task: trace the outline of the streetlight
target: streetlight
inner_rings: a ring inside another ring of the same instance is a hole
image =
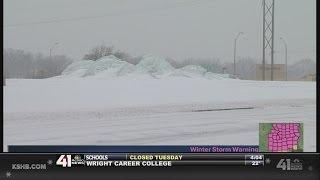
[[[49,51],[50,49],[50,58],[51,60],[52,52],[53,48],[57,45],[59,44],[59,42],[55,42],[52,47],[50,47]]]
[[[234,68],[233,66],[234,71],[233,74],[235,78],[236,76],[236,49],[237,41],[240,35],[245,34],[243,32],[239,32],[236,37],[234,41]]]
[[[285,38],[280,37],[280,40],[282,40],[285,46],[285,80],[287,81],[288,80],[287,75],[287,44],[285,40],[283,39]]]

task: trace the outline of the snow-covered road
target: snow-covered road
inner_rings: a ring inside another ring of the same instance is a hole
[[[316,120],[315,83],[303,82],[263,82],[232,80],[218,80],[214,81],[206,80],[176,79],[139,81],[94,79],[48,79],[46,80],[9,80],[5,88],[4,97],[4,147],[6,151],[6,145],[132,145],[230,145],[258,145],[258,125],[262,122],[304,122],[304,151],[316,151]],[[226,108],[249,108],[234,110],[220,110]]]

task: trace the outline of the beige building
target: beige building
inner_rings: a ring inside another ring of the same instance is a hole
[[[285,80],[285,65],[283,64],[274,64],[274,68],[273,79],[275,81],[281,81]],[[257,64],[256,67],[256,73],[255,80],[263,80],[263,79],[262,72],[263,74],[263,69],[261,64]],[[271,66],[270,64],[266,64],[265,67],[265,80],[271,80]]]

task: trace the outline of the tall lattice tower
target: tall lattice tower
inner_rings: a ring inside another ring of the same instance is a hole
[[[262,77],[264,81],[266,79],[265,75],[266,63],[266,55],[270,54],[271,70],[271,80],[275,79],[273,78],[274,72],[273,74],[274,67],[274,10],[275,0],[262,0],[263,12],[263,46],[262,73]]]

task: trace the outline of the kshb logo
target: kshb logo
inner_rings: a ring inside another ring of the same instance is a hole
[[[297,159],[294,159],[292,162],[291,159],[281,159],[278,163],[276,167],[277,168],[284,170],[289,170],[287,171],[296,170],[303,170],[303,166],[301,162]]]

